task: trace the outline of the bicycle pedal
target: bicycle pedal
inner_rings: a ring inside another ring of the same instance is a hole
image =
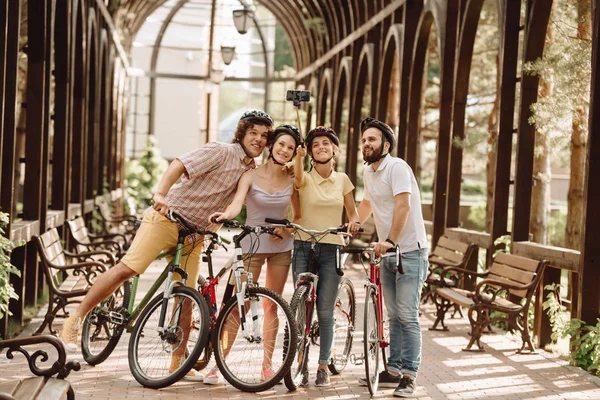
[[[354,365],[363,365],[364,361],[364,354],[360,353],[354,353],[356,354],[351,354],[350,357],[349,361]]]
[[[111,311],[111,312],[108,313],[111,322],[118,325],[122,325],[125,324],[126,319],[125,318],[121,313]]]

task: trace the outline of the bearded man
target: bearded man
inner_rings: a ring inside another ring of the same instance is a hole
[[[383,387],[395,387],[394,397],[411,397],[414,392],[417,373],[421,360],[421,329],[418,312],[421,290],[428,268],[428,247],[421,207],[420,191],[412,169],[405,161],[388,153],[394,148],[395,138],[394,131],[385,123],[373,118],[366,118],[361,124],[363,158],[369,166],[365,168],[363,176],[364,188],[364,198],[358,208],[359,220],[363,223],[373,214],[378,237],[378,242],[373,245],[376,254],[382,256],[380,267],[383,292],[390,328],[390,351],[387,370],[380,373],[379,385]],[[386,254],[386,250],[396,246],[400,246],[402,271],[398,271],[395,253]],[[361,383],[366,385],[366,380],[358,379]]]

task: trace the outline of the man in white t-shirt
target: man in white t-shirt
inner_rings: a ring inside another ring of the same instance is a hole
[[[363,158],[368,165],[364,171],[364,198],[358,208],[360,221],[364,223],[373,212],[379,242],[374,245],[375,252],[380,255],[384,255],[381,262],[381,277],[384,299],[388,315],[390,330],[390,351],[387,370],[379,374],[379,385],[383,387],[395,387],[394,396],[401,397],[412,396],[421,359],[421,329],[418,312],[422,285],[426,277],[428,263],[427,242],[421,207],[420,191],[412,169],[404,160],[390,155],[389,151],[394,148],[395,139],[393,130],[386,124],[374,118],[367,118],[361,124]],[[385,255],[386,251],[397,245],[400,247],[402,272],[397,271],[395,255],[389,256]]]

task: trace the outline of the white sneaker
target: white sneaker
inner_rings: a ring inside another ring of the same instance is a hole
[[[201,373],[192,368],[182,379],[191,381],[200,382],[204,381],[204,374]],[[169,371],[171,373],[178,369],[185,360],[185,355],[180,357],[173,357]]]
[[[214,366],[204,377],[203,383],[210,385],[215,385],[223,383],[223,379],[218,368],[219,367]]]
[[[62,342],[64,346],[66,351],[71,353],[76,352],[78,348],[77,344],[80,330],[81,330],[82,321],[81,317],[77,317],[71,314],[65,321],[63,325],[63,329],[59,337]]]

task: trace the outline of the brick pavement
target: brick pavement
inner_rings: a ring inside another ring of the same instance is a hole
[[[482,340],[486,348],[485,353],[468,353],[460,351],[467,343],[468,321],[464,319],[455,319],[448,321],[450,332],[433,332],[426,329],[433,324],[433,307],[425,306],[421,320],[423,327],[423,358],[414,398],[426,399],[600,399],[600,380],[576,368],[571,367],[557,357],[542,351],[535,355],[519,355],[514,352],[519,346],[519,342],[503,333],[485,335]],[[208,386],[203,384],[182,381],[171,387],[156,391],[141,387],[130,374],[127,357],[129,335],[125,334],[117,348],[108,360],[99,366],[93,367],[83,363],[80,371],[71,373],[68,379],[74,387],[77,399],[88,400],[147,399],[240,399],[244,398],[269,399],[283,398],[338,399],[368,398],[368,390],[357,385],[357,378],[364,374],[364,366],[349,365],[342,374],[331,378],[332,386],[328,388],[317,388],[313,386],[289,393],[283,385],[277,385],[274,389],[257,394],[243,393],[229,385]],[[358,318],[353,349],[355,353],[362,353],[362,320],[364,291],[362,284],[365,275],[360,265],[353,265],[347,269],[346,275],[354,282],[357,293],[357,314]],[[13,360],[7,360],[4,355],[0,355],[0,379],[31,376],[23,357],[17,354]],[[141,290],[148,287],[161,271],[164,264],[152,265],[141,281]],[[21,335],[29,335],[40,324],[42,311]],[[392,388],[378,391],[376,398],[392,398]],[[284,295],[289,301],[292,293],[291,278],[286,287]],[[82,360],[80,353],[69,357]]]

